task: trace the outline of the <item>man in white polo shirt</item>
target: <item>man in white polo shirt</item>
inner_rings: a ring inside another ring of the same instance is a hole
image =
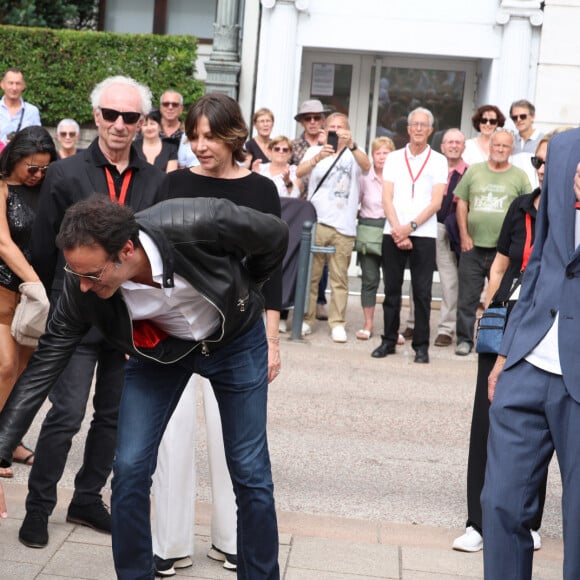
[[[383,303],[384,327],[381,344],[372,352],[372,357],[381,358],[394,353],[399,331],[403,278],[406,264],[409,260],[415,312],[415,324],[412,345],[416,353],[415,363],[428,363],[429,332],[432,280],[436,262],[437,212],[440,208],[447,183],[448,170],[446,158],[429,147],[428,140],[433,130],[434,117],[428,109],[418,108],[409,113],[407,129],[410,139],[405,148],[393,152],[388,156],[383,169],[383,203],[387,220],[384,231],[382,257],[385,286],[385,298]]]

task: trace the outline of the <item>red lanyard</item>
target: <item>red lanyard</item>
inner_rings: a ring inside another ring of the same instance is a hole
[[[412,194],[412,198],[414,198],[414,190],[416,181],[418,180],[425,167],[429,160],[431,152],[431,148],[429,147],[428,153],[424,162],[416,176],[413,175],[408,158],[407,153],[407,149],[405,146],[404,153],[405,159],[408,171],[412,181],[412,186],[411,190]]]
[[[532,236],[531,219],[531,215],[528,213],[526,213],[525,218],[526,236],[523,255],[521,271],[522,272],[526,269],[532,250],[533,246],[531,240]]]
[[[117,197],[116,190],[113,178],[110,171],[108,167],[105,166],[105,170],[109,195],[112,201],[118,201],[119,205],[124,205],[126,196],[129,186],[130,181],[132,176],[132,169],[127,169],[123,178],[120,194],[118,200]]]

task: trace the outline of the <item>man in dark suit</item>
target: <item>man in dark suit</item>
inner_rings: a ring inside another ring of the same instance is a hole
[[[555,450],[558,456],[563,488],[564,580],[580,579],[580,472],[578,468],[580,452],[580,360],[578,344],[580,308],[580,214],[577,207],[580,199],[580,129],[558,134],[550,141],[541,202],[537,217],[533,252],[526,270],[519,299],[510,316],[496,364],[489,377],[490,419],[487,466],[482,497],[485,578],[491,580],[502,578],[524,580],[532,577],[533,542],[530,533],[530,522],[538,507],[538,489]]]
[[[101,492],[111,471],[116,438],[118,408],[124,377],[124,354],[108,346],[94,327],[86,335],[48,396],[52,405],[43,423],[36,448],[35,461],[29,477],[29,491],[26,501],[26,514],[19,533],[20,542],[31,547],[44,547],[48,542],[48,518],[57,502],[57,484],[63,473],[72,440],[82,424],[96,366],[95,390],[93,399],[94,415],[85,443],[83,463],[75,478],[75,492],[67,513],[67,521],[88,526],[107,533],[111,532],[110,514],[103,503]],[[91,99],[98,136],[85,151],[51,165],[43,182],[40,205],[32,236],[32,262],[49,294],[53,308],[62,292],[64,258],[54,242],[66,209],[72,204],[97,192],[108,193],[110,197],[139,211],[149,207],[161,199],[165,174],[143,160],[137,155],[131,143],[151,106],[151,94],[148,88],[127,77],[116,76],[105,79],[94,88]]]

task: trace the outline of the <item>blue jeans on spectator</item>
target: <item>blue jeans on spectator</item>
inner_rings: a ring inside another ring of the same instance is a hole
[[[268,382],[267,377],[267,345],[264,326],[261,318],[251,330],[219,349],[204,356],[199,348],[175,364],[162,364],[140,359],[130,359],[127,364],[125,381],[120,408],[116,456],[113,468],[112,497],[112,530],[115,567],[120,580],[152,580],[154,576],[150,518],[150,494],[151,478],[156,466],[158,447],[168,421],[192,373],[197,373],[209,379],[216,395],[221,415],[226,457],[238,506],[237,542],[238,578],[278,580],[278,536],[271,471],[266,432]]]

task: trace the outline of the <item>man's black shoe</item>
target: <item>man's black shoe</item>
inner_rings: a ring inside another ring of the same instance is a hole
[[[168,577],[176,575],[176,569],[181,569],[191,567],[193,563],[191,557],[186,556],[170,559],[163,559],[154,554],[155,575],[159,577]]]
[[[374,358],[383,358],[390,354],[394,354],[396,349],[394,344],[388,342],[384,336],[382,336],[382,342],[377,348],[372,351],[371,356]]]
[[[414,361],[416,363],[429,363],[429,359],[428,350],[426,347],[421,347],[416,349],[416,355]]]
[[[83,525],[105,533],[111,533],[111,516],[105,505],[100,499],[90,504],[79,504],[71,503],[68,509],[66,521],[72,523]]]
[[[48,525],[48,514],[45,513],[38,510],[32,510],[27,512],[19,531],[19,539],[21,543],[29,547],[36,548],[42,548],[46,546],[49,538],[47,529]]]

